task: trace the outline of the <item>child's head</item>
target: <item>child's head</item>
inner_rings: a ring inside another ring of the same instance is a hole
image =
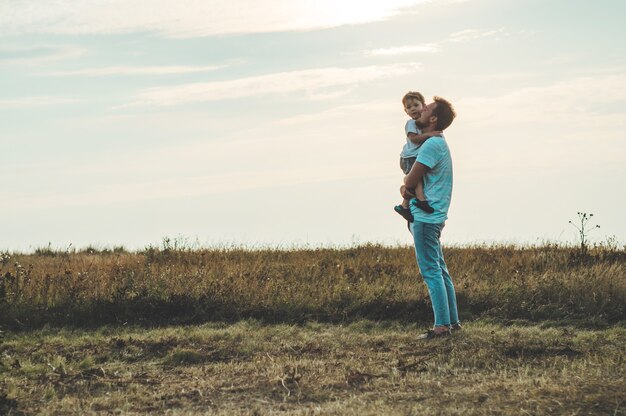
[[[425,106],[425,100],[422,94],[418,92],[408,91],[410,92],[406,93],[402,99],[403,106],[405,111],[411,118],[415,119],[419,118],[422,111]]]

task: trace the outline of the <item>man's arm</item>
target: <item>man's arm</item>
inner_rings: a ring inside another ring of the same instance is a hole
[[[439,136],[443,133],[440,131],[433,131],[431,132],[419,134],[412,132],[408,132],[407,134],[407,138],[412,142],[417,145],[419,145],[423,143],[429,138],[435,136]]]
[[[409,173],[405,176],[404,181],[406,188],[413,189],[418,185],[422,178],[431,168],[419,162],[415,162]]]

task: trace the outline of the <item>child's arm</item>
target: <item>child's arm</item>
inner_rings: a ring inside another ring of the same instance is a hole
[[[428,138],[435,136],[439,136],[443,133],[440,131],[434,131],[426,133],[418,134],[411,132],[407,133],[407,138],[412,142],[415,144],[421,144],[425,142]]]

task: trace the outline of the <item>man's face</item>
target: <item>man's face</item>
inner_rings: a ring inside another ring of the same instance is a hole
[[[416,99],[410,98],[412,99],[408,99],[406,104],[405,111],[412,119],[417,120],[422,112],[424,107],[423,108],[423,103],[417,99]]]
[[[438,103],[434,102],[426,105],[421,113],[420,117],[416,120],[416,124],[421,128],[428,127],[436,123],[436,117],[432,116],[432,113]]]

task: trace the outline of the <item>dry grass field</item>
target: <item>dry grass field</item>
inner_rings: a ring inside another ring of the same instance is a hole
[[[59,252],[43,248],[30,255],[0,252],[0,414],[292,414],[296,415],[363,414],[553,415],[626,414],[624,309],[626,304],[626,251],[617,247],[596,247],[585,253],[561,246],[517,247],[513,246],[448,248],[444,253],[457,287],[464,330],[442,340],[420,341],[415,338],[429,325],[432,311],[410,247],[360,246],[346,249],[248,250],[237,248],[203,250],[177,246],[166,241],[163,246],[133,253],[120,249]]]

